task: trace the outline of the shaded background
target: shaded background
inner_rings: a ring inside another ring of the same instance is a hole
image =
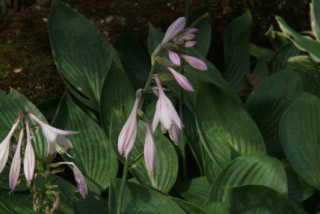
[[[46,99],[61,96],[65,88],[55,67],[48,36],[48,17],[51,1],[33,0],[0,0],[0,5],[6,4],[6,8],[2,6],[2,13],[0,17],[0,88],[7,92],[13,87],[37,104]],[[128,25],[145,48],[148,31],[148,22],[150,22],[160,30],[165,31],[169,24],[177,18],[184,15],[185,1],[179,0],[168,1],[160,0],[147,1],[143,0],[92,0],[88,1],[80,0],[62,0],[89,19],[111,43],[116,39],[124,22]],[[211,0],[211,12],[209,19],[213,30],[211,47],[207,58],[211,61],[221,70],[223,65],[223,53],[222,42],[224,30],[231,21],[241,15],[248,7],[252,13],[253,23],[251,41],[259,45],[271,48],[265,36],[266,32],[271,25],[278,29],[273,15],[279,15],[285,19],[287,23],[297,31],[309,30],[309,0],[275,0],[271,1],[255,0]],[[204,0],[190,1],[190,12],[209,2]]]

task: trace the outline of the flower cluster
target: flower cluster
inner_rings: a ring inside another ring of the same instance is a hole
[[[9,177],[9,183],[12,193],[17,185],[18,180],[20,176],[21,162],[21,155],[22,147],[24,147],[24,157],[23,161],[24,167],[24,174],[28,182],[32,181],[34,177],[35,165],[35,153],[33,149],[31,141],[32,137],[30,133],[30,126],[29,121],[25,121],[25,127],[21,128],[19,134],[18,142],[15,148],[14,155],[11,165]],[[51,155],[57,152],[61,154],[65,153],[68,148],[72,148],[72,144],[65,136],[77,134],[79,132],[71,131],[67,131],[55,128],[45,123],[35,116],[32,112],[28,112],[27,114],[31,119],[39,124],[46,138],[47,142],[47,155]],[[8,160],[9,153],[10,149],[10,142],[13,135],[18,126],[22,120],[23,115],[19,115],[13,125],[7,136],[0,145],[0,173],[2,172]],[[83,175],[74,163],[68,162],[57,163],[58,165],[65,164],[72,164],[73,166],[75,178],[78,186],[78,190],[82,195],[84,199],[87,195],[87,186]],[[26,143],[23,141],[25,132],[26,132]]]
[[[162,65],[166,66],[173,76],[178,84],[186,91],[194,92],[195,90],[186,77],[174,69],[174,66],[178,67],[181,66],[181,62],[180,57],[184,59],[189,65],[199,70],[206,70],[208,69],[205,63],[201,60],[193,56],[188,55],[185,49],[194,47],[197,43],[192,39],[195,39],[198,29],[193,28],[189,29],[184,29],[186,21],[184,17],[180,17],[169,26],[162,41],[152,55],[152,66],[154,66],[154,59]],[[144,156],[147,169],[150,175],[154,173],[155,164],[156,146],[152,135],[160,122],[163,128],[169,132],[169,136],[176,145],[180,142],[183,124],[171,101],[165,94],[160,78],[156,73],[153,77],[158,87],[153,89],[154,94],[158,97],[156,108],[152,124],[152,129],[151,131],[148,119],[142,118],[145,122],[146,128],[146,133],[144,149]],[[137,114],[142,93],[138,93],[138,94],[130,115],[123,127],[118,138],[118,148],[119,154],[127,158],[133,147],[137,133]],[[159,56],[162,50],[166,50],[170,60]]]

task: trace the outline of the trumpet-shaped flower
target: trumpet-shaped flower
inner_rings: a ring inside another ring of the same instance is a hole
[[[162,45],[171,40],[179,33],[183,30],[186,22],[185,17],[181,17],[176,20],[169,26],[161,43]]]
[[[144,149],[144,155],[146,166],[148,170],[149,175],[152,175],[154,171],[155,165],[156,148],[155,145],[153,136],[148,122],[145,123],[146,127],[146,133]]]
[[[173,105],[169,99],[167,97],[164,92],[159,78],[158,75],[154,75],[158,88],[159,92],[159,97],[156,105],[156,109],[153,120],[152,126],[153,132],[154,132],[159,122],[160,121],[164,128],[168,130],[171,128],[173,124],[176,124],[179,129],[180,129],[184,126],[183,125]]]
[[[27,180],[30,181],[33,179],[35,164],[35,154],[32,145],[31,141],[30,132],[29,122],[27,120],[26,125],[27,139],[27,143],[25,151],[24,160],[24,173]]]
[[[12,136],[18,125],[20,121],[21,117],[19,116],[16,120],[7,136],[6,137],[2,142],[0,145],[0,173],[2,172],[7,162],[9,153],[10,145],[10,141]]]
[[[184,90],[188,91],[193,92],[195,91],[190,83],[185,76],[181,74],[172,68],[171,67],[167,67],[168,69],[173,75],[177,82]]]
[[[125,157],[127,157],[131,150],[134,144],[137,132],[137,112],[139,103],[141,96],[141,92],[137,97],[129,117],[123,127],[119,135],[118,140],[118,150],[120,155],[124,154]]]
[[[54,163],[50,165],[53,167],[57,167],[64,164],[71,165],[72,165],[73,169],[73,171],[76,183],[77,183],[77,192],[79,192],[82,196],[83,198],[87,198],[86,197],[88,193],[87,185],[84,177],[82,173],[78,167],[72,162],[57,162],[59,163]]]
[[[42,121],[36,117],[33,113],[29,112],[29,116],[41,126],[42,130],[46,137],[48,146],[47,153],[48,155],[51,154],[55,153],[56,151],[59,153],[65,153],[65,151],[69,148],[73,148],[72,144],[71,143],[65,136],[74,135],[74,134],[78,134],[80,132],[73,131],[69,131],[58,129],[47,124]]]
[[[13,159],[11,165],[9,177],[9,183],[11,190],[11,192],[13,192],[16,186],[17,182],[19,178],[21,165],[21,160],[20,153],[21,145],[23,138],[24,133],[24,129],[21,129],[20,131],[18,143]]]

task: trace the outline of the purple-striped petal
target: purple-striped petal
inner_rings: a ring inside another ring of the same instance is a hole
[[[208,70],[207,65],[201,60],[195,57],[183,54],[179,55],[184,58],[191,66],[199,70]]]
[[[189,34],[187,35],[186,35],[182,37],[183,39],[184,40],[188,40],[186,41],[192,40],[196,38],[196,35],[194,34]]]
[[[177,53],[172,51],[168,49],[168,51],[169,57],[172,63],[176,66],[180,66],[181,64],[179,55]]]
[[[27,138],[27,143],[25,151],[24,160],[24,173],[27,180],[30,181],[33,179],[35,164],[35,154],[32,146],[30,134],[29,122],[27,120],[26,124]]]
[[[20,131],[18,143],[17,148],[12,161],[10,170],[9,179],[9,183],[11,190],[11,192],[13,192],[15,188],[20,175],[21,161],[20,153],[21,145],[24,133],[24,129],[21,129]]]
[[[197,43],[196,41],[188,41],[182,46],[185,48],[190,48],[194,47]]]
[[[119,135],[118,140],[118,150],[120,155],[124,154],[125,157],[127,157],[131,150],[134,144],[137,132],[137,112],[139,103],[141,96],[141,94],[139,94],[136,99],[133,107],[129,117],[123,127]]]
[[[181,17],[176,20],[169,26],[161,43],[162,45],[167,42],[171,40],[180,32],[184,29],[185,23],[185,17]]]
[[[185,76],[181,74],[172,68],[171,67],[167,67],[168,69],[173,75],[177,82],[184,90],[188,91],[193,92],[195,91],[191,84],[190,83]]]
[[[154,139],[152,133],[150,129],[149,123],[145,122],[146,128],[146,133],[144,149],[144,153],[145,163],[148,170],[149,175],[152,175],[154,171],[155,165],[156,148],[155,146]]]
[[[0,145],[0,173],[1,173],[6,165],[8,158],[9,154],[10,142],[12,136],[18,125],[20,121],[21,117],[19,116],[16,120],[14,124],[6,137],[2,142]]]

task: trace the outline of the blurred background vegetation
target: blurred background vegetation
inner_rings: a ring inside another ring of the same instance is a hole
[[[0,0],[1,13],[0,18],[0,88],[7,92],[13,87],[37,104],[46,99],[60,96],[64,90],[64,86],[55,67],[48,36],[48,17],[51,1],[45,0]],[[68,4],[89,19],[111,43],[116,39],[124,22],[128,25],[141,43],[145,46],[148,32],[148,21],[161,30],[165,31],[169,24],[178,17],[184,15],[185,1],[179,0],[166,1],[162,0],[147,1],[143,0],[92,0],[88,1],[80,0],[64,0],[63,2]],[[211,0],[211,13],[208,19],[212,25],[212,43],[208,57],[218,68],[222,69],[223,63],[223,53],[222,42],[224,30],[231,21],[243,14],[248,7],[253,14],[253,25],[251,37],[251,41],[261,46],[272,48],[264,34],[272,24],[278,30],[274,15],[279,15],[285,19],[289,25],[294,27],[296,31],[310,30],[309,21],[309,0],[275,0],[271,1],[255,0]],[[190,12],[209,2],[204,0],[190,1]]]

